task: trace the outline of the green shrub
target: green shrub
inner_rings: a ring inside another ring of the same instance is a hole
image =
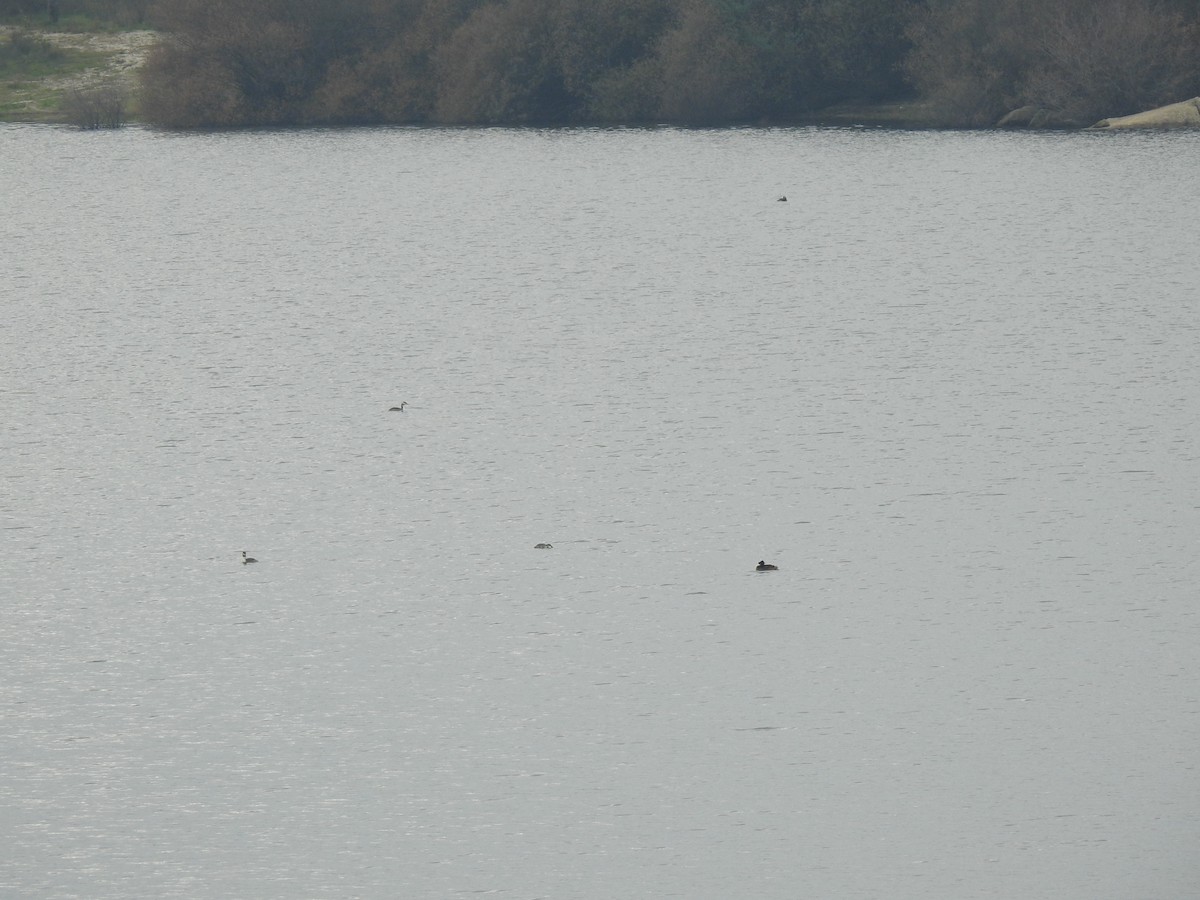
[[[52,43],[23,29],[14,29],[8,33],[7,38],[0,40],[0,74],[40,75],[49,70],[64,59],[66,54]]]
[[[108,81],[103,83],[69,91],[64,98],[62,110],[67,121],[71,124],[83,129],[118,128],[124,125],[128,98],[128,93],[124,85],[117,81]]]

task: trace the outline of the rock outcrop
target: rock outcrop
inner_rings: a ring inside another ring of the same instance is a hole
[[[1200,128],[1200,97],[1199,97],[1128,116],[1104,119],[1091,126],[1093,130],[1180,128]]]
[[[1072,129],[1081,127],[1085,123],[1065,116],[1057,111],[1034,105],[1026,105],[1010,111],[1002,117],[993,126],[1000,129],[1017,129],[1021,128],[1038,129]]]

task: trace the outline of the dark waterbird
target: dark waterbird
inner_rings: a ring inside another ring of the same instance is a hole
[[[243,561],[242,559],[243,564],[257,563],[259,561],[255,558],[248,556],[246,551],[242,550]]]
[[[771,571],[778,570],[778,566],[771,564],[769,564],[762,560],[760,560],[756,567],[756,571],[762,572],[765,571]]]

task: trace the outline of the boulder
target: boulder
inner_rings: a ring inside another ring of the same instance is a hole
[[[1033,105],[1026,105],[1009,112],[996,122],[996,128],[1006,128],[1029,127],[1037,114],[1041,112],[1041,108]]]
[[[1067,128],[1075,128],[1080,127],[1082,123],[1067,117],[1056,111],[1034,105],[1026,105],[1013,110],[1008,113],[996,122],[995,127],[1007,129],[1019,128],[1042,129]]]
[[[1200,97],[1199,97],[1128,116],[1104,119],[1091,126],[1093,130],[1150,128],[1200,128]]]

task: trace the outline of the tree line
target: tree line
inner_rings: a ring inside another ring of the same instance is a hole
[[[97,25],[105,27],[134,28],[146,25],[154,0],[0,0],[0,20],[27,26],[44,24]]]
[[[141,114],[148,122],[172,128],[410,123],[499,124],[675,123],[701,125],[803,121],[836,104],[871,104],[919,96],[934,110],[937,124],[964,127],[991,125],[1002,113],[1025,104],[1043,107],[1055,122],[1086,124],[1200,94],[1200,0],[156,0],[148,16],[165,37],[142,69]]]

